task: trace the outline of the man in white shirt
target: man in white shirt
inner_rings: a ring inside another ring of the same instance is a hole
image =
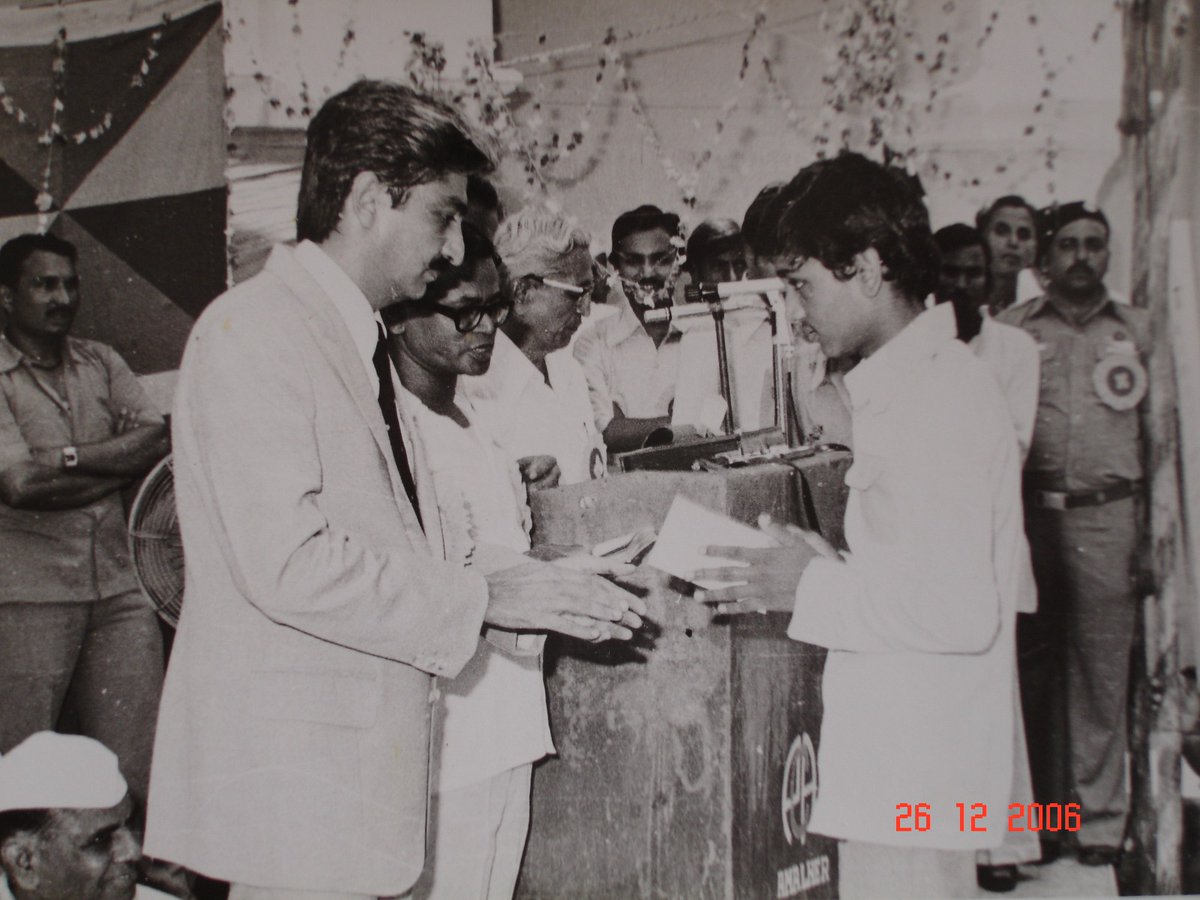
[[[937,279],[938,257],[919,190],[906,175],[850,153],[803,168],[782,193],[781,245],[791,259],[777,271],[798,291],[809,323],[828,357],[856,356],[862,360],[844,378],[852,403],[856,461],[845,475],[850,494],[845,520],[846,554],[797,529],[766,525],[781,546],[768,549],[710,548],[710,553],[749,564],[696,572],[695,577],[731,581],[733,586],[702,592],[701,599],[722,604],[730,611],[784,610],[792,613],[788,636],[830,649],[823,677],[824,713],[818,759],[821,786],[809,830],[840,839],[840,897],[961,897],[975,894],[975,850],[1002,843],[1013,770],[1014,627],[1019,586],[1015,576],[1028,552],[1022,530],[1018,449],[1004,401],[986,368],[957,338],[951,309],[923,307]]]
[[[645,312],[670,305],[679,267],[678,250],[681,245],[678,217],[647,204],[620,215],[613,224],[611,262],[619,275],[624,296],[618,299],[620,313],[600,321],[579,335],[574,351],[585,372],[597,428],[612,453],[638,449],[651,432],[668,425],[680,369],[679,334],[668,322],[645,323]]]

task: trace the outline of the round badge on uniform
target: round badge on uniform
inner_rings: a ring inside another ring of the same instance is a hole
[[[1108,354],[1098,363],[1093,372],[1093,385],[1102,402],[1118,412],[1133,409],[1146,395],[1148,388],[1148,374],[1137,357],[1125,354]]]

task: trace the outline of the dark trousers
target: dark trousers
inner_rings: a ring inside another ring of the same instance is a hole
[[[139,591],[131,591],[90,603],[0,603],[0,753],[6,753],[30,735],[42,730],[62,730],[69,721],[71,730],[97,739],[117,755],[122,772],[136,801],[144,803],[147,794],[152,747],[163,674],[162,640],[155,613]]]
[[[1038,613],[1020,615],[1018,625],[1019,671],[1035,798],[1039,803],[1080,803],[1083,823],[1077,837],[1081,845],[1119,846],[1128,810],[1126,771],[1130,657],[1136,620],[1136,594],[1132,569],[1138,540],[1137,503],[1131,498],[1099,506],[1060,511],[1026,507],[1026,525],[1038,589]]]

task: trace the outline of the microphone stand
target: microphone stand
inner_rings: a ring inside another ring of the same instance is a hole
[[[734,409],[729,380],[728,360],[723,320],[725,312],[740,309],[761,308],[763,297],[767,302],[772,331],[772,370],[775,426],[786,439],[789,448],[801,446],[799,428],[792,410],[790,383],[787,361],[793,352],[784,295],[785,285],[778,277],[742,281],[699,284],[685,288],[686,304],[647,311],[645,321],[665,321],[702,315],[712,315],[715,323],[720,389],[727,406],[728,434],[733,431]]]

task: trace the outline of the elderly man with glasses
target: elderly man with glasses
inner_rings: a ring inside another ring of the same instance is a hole
[[[512,312],[496,334],[491,366],[485,375],[462,378],[459,383],[504,449],[519,462],[530,484],[575,483],[604,475],[607,449],[594,421],[585,374],[568,346],[587,313],[596,283],[589,247],[591,237],[562,214],[539,207],[529,207],[503,221],[496,236],[496,249],[502,262],[501,281],[504,294],[512,304]],[[543,467],[536,459],[549,456],[557,462],[554,467]]]

